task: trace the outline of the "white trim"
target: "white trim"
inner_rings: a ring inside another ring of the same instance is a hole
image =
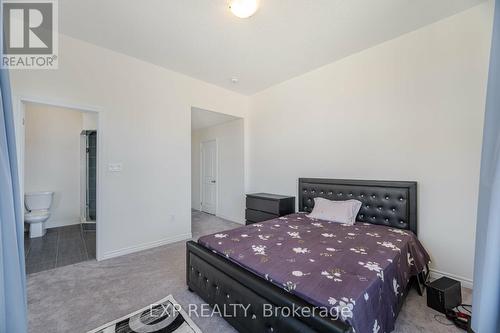
[[[71,220],[51,220],[51,226],[45,229],[48,229],[46,230],[59,227],[68,226],[74,225],[81,224],[79,216],[77,219]]]
[[[224,216],[225,215],[216,214],[216,217],[224,219],[229,221],[232,222],[240,224],[245,225],[245,221],[244,220],[236,219],[232,217]]]
[[[72,109],[85,112],[102,112],[103,110],[101,107],[97,106],[85,105],[68,103],[64,102],[48,100],[43,98],[32,97],[22,96],[17,96],[17,100],[26,103],[32,103],[45,105],[49,106],[53,106]]]
[[[245,220],[241,220],[237,218],[230,217],[219,214],[216,215],[216,217],[227,220],[234,223],[245,225]],[[207,214],[210,214],[205,212],[204,212],[198,209],[192,208],[195,212],[199,212]]]
[[[430,268],[430,277],[432,280],[437,279],[444,276],[460,281],[463,287],[465,287],[471,289],[473,288],[473,280],[468,278],[445,272]]]
[[[203,212],[203,192],[202,181],[203,183],[202,176],[203,175],[202,168],[202,146],[200,141],[199,148],[199,164],[200,168],[199,173],[199,196],[200,194],[199,201],[199,211],[202,212]],[[191,167],[192,169],[193,165],[191,162]]]
[[[188,234],[183,234],[172,237],[170,237],[163,239],[139,245],[128,247],[117,250],[111,251],[103,254],[99,260],[104,260],[113,258],[137,252],[154,248],[160,246],[166,245],[177,242],[187,240],[192,238],[192,233],[186,233]]]
[[[15,130],[16,142],[19,142],[18,149],[18,160],[19,182],[21,189],[21,202],[24,202],[24,156],[25,144],[24,110],[25,103],[31,103],[66,108],[76,110],[83,112],[93,112],[97,113],[97,152],[96,171],[97,175],[96,194],[96,256],[97,260],[103,260],[100,254],[103,242],[101,233],[103,221],[99,218],[103,216],[101,204],[102,190],[102,176],[105,170],[103,150],[104,145],[103,136],[104,129],[103,114],[103,107],[77,104],[53,100],[48,100],[44,98],[24,96],[13,96],[13,108],[15,123]]]

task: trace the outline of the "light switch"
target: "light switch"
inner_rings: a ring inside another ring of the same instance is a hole
[[[122,170],[122,163],[109,163],[108,166],[108,170],[111,172],[121,172]]]

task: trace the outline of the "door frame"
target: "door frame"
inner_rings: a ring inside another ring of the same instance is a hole
[[[19,184],[20,188],[21,202],[24,203],[24,174],[25,152],[25,128],[24,124],[25,114],[25,107],[26,103],[30,103],[63,108],[71,109],[82,112],[91,112],[97,114],[97,145],[96,168],[96,178],[97,182],[96,187],[96,260],[103,260],[101,251],[102,247],[102,234],[101,230],[103,230],[102,207],[101,203],[102,197],[102,176],[105,170],[104,168],[103,149],[104,144],[103,137],[104,128],[103,115],[103,108],[98,106],[94,106],[75,104],[54,100],[50,100],[39,98],[18,95],[13,97],[13,108],[15,128],[15,133],[18,164]]]
[[[215,185],[216,190],[215,199],[216,201],[215,206],[215,210],[214,215],[217,216],[219,203],[219,158],[218,139],[216,138],[214,139],[210,139],[204,140],[200,142],[200,211],[203,212],[203,206],[202,208],[203,198],[203,190],[204,186],[203,175],[204,164],[203,159],[203,144],[209,142],[215,142],[215,161],[216,187]]]

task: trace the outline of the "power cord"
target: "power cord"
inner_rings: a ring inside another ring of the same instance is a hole
[[[458,311],[460,307],[461,308],[463,308],[461,309],[467,312],[469,313],[467,314],[472,314],[471,307],[472,309],[472,305],[470,304],[461,304],[456,307]],[[469,308],[471,309],[468,309]]]
[[[446,310],[446,314],[444,315],[438,314],[434,315],[434,319],[439,323],[443,325],[448,326],[454,325],[464,330],[468,330],[470,323],[471,316],[472,312],[469,308],[473,307],[469,304],[460,304],[454,308]],[[448,320],[447,324],[440,319],[444,318]]]

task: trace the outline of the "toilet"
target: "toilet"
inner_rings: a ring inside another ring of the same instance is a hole
[[[29,229],[30,233],[30,238],[42,237],[46,232],[44,223],[50,216],[50,212],[49,210],[51,206],[54,192],[47,191],[45,192],[34,192],[26,193],[24,199],[25,207],[27,211],[24,217],[24,221],[30,225]]]

